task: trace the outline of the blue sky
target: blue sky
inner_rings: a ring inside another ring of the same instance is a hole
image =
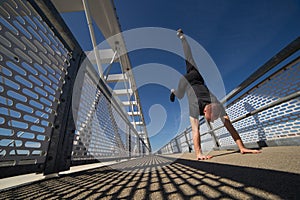
[[[208,1],[198,0],[174,0],[170,1],[164,0],[129,0],[125,1],[118,0],[114,1],[122,31],[145,27],[159,27],[174,30],[182,28],[187,35],[199,43],[207,52],[215,63],[222,77],[227,94],[236,87],[263,64],[288,44],[300,35],[300,0],[251,0],[246,1],[236,0],[212,0]],[[150,109],[155,107],[154,111],[165,110],[167,115],[166,121],[158,133],[154,134],[150,139],[153,149],[157,149],[171,139],[179,130],[178,120],[180,113],[179,102],[169,103],[169,89],[156,84],[150,84],[138,88],[146,122],[149,126],[152,121],[154,124],[155,119],[151,119]],[[144,49],[135,51],[129,53],[130,60],[133,67],[149,63],[157,63],[172,67],[180,73],[184,74],[184,60],[176,55],[165,51],[154,49]],[[91,50],[92,46],[87,34],[89,34],[85,19],[84,12],[62,15],[84,50]],[[97,43],[104,41],[101,33],[97,32]],[[188,125],[188,119],[186,119],[185,124]],[[176,80],[173,87],[177,86]],[[206,80],[210,77],[204,77]]]

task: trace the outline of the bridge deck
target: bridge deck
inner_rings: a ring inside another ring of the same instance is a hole
[[[1,192],[0,199],[60,199],[64,198],[73,199],[185,199],[210,199],[214,198],[221,199],[300,199],[300,177],[300,146],[290,146],[288,147],[270,147],[264,148],[262,154],[254,155],[247,154],[245,155],[232,151],[215,151],[210,153],[215,156],[212,160],[206,161],[198,161],[194,160],[194,155],[189,153],[170,157],[151,156],[119,163],[111,165],[70,174],[61,175],[60,177],[40,181]]]

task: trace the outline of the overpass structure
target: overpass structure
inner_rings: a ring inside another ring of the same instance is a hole
[[[83,198],[147,198],[147,193],[159,198],[170,198],[174,196],[180,199],[196,197],[211,198],[256,199],[285,199],[278,191],[283,192],[290,199],[296,198],[299,187],[299,180],[300,112],[300,60],[299,56],[300,38],[297,38],[280,51],[225,98],[227,111],[247,146],[257,148],[271,148],[265,157],[258,157],[272,163],[267,167],[259,165],[260,161],[254,159],[250,163],[235,154],[235,162],[223,163],[222,156],[228,157],[235,152],[225,152],[221,150],[234,148],[233,142],[220,122],[208,125],[202,118],[201,125],[203,148],[215,145],[216,163],[201,163],[191,160],[189,152],[193,151],[190,127],[173,139],[152,156],[140,102],[124,40],[112,1],[108,0],[74,1],[70,2],[57,0],[10,0],[1,2],[0,69],[0,181],[5,184],[7,179],[34,173],[47,177],[57,177],[47,182],[40,182],[32,188],[46,187],[50,193],[35,194],[34,198],[80,198],[75,191],[79,191]],[[93,47],[92,52],[84,52],[63,20],[59,12],[68,12],[85,10]],[[111,168],[101,168],[70,177],[64,174],[71,168],[99,162],[108,166],[113,162],[120,163]],[[98,49],[91,22],[95,22],[112,49]],[[276,182],[276,187],[264,185],[264,181],[257,183],[265,175],[282,177],[282,182],[288,188],[281,188],[280,181]],[[2,193],[2,198],[13,198],[14,191],[18,191],[18,198],[29,198],[35,189],[30,189],[28,195],[21,196],[22,190],[9,190]],[[57,182],[68,186],[71,193],[57,192]],[[109,85],[114,82],[121,82],[125,88],[115,90]],[[222,167],[239,172],[241,180],[226,171],[222,171]],[[272,159],[280,154],[279,149],[287,158],[290,154],[294,159]],[[110,74],[110,68],[120,66],[119,74]],[[247,179],[247,173],[256,174],[254,180]],[[104,184],[97,185],[92,181],[99,181]],[[137,176],[136,172],[143,172],[143,176]],[[158,186],[164,187],[165,191],[161,192]],[[247,165],[246,174],[242,172]],[[137,184],[129,186],[131,181]],[[126,173],[129,169],[134,173]],[[276,161],[280,160],[283,167]],[[179,159],[178,154],[184,155]],[[65,176],[61,180],[58,176]]]

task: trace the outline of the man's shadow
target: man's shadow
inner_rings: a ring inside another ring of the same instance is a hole
[[[260,121],[258,115],[259,114],[255,114],[254,116],[253,114],[253,117],[255,121],[255,123],[257,124],[253,125],[257,127],[258,135],[258,137],[259,141],[257,142],[260,148],[261,147],[267,147],[268,145],[266,143],[266,134],[264,130],[263,125]],[[255,110],[255,108],[250,104],[246,102],[244,102],[244,106],[246,111],[249,113]]]

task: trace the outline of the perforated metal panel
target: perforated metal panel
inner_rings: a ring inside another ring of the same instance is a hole
[[[109,105],[106,99],[97,88],[97,86],[93,80],[86,73],[83,85],[82,90],[77,123],[77,130],[73,150],[73,160],[80,159],[91,159],[94,157],[98,158],[102,156],[112,156],[112,147],[116,146],[114,138],[114,132],[110,117],[108,110]],[[98,103],[96,106],[96,98],[100,98]]]
[[[276,139],[278,138],[300,136],[300,98],[294,99],[271,108],[233,124],[240,134],[245,143]],[[298,63],[290,66],[282,70],[272,77],[270,77],[265,81],[239,98],[239,100],[230,105],[226,111],[232,120],[264,106],[284,97],[299,91],[300,85],[300,63]],[[220,140],[221,145],[223,146],[235,144],[225,129],[223,128],[216,132]]]
[[[157,152],[161,154],[180,153],[185,152],[189,152],[194,149],[193,142],[193,138],[191,129],[187,129],[187,130],[180,134]],[[212,150],[212,149],[215,145],[213,140],[210,134],[204,134],[206,135],[201,135],[201,149],[203,153],[206,153]],[[200,125],[200,133],[205,133],[209,130],[207,126],[205,124],[201,124],[203,125]]]
[[[27,1],[22,0],[1,1],[0,10],[1,15],[0,22],[0,28],[1,32],[0,39],[0,123],[0,156],[1,154],[0,166],[43,163],[47,154],[51,131],[61,93],[61,88],[64,83],[64,78],[66,74],[68,52],[62,43]]]
[[[96,159],[99,160],[112,159],[124,157],[128,157],[134,155],[140,155],[142,151],[138,148],[140,148],[139,144],[140,140],[136,131],[129,121],[127,117],[121,116],[121,107],[117,107],[113,102],[113,97],[111,96],[107,97],[103,92],[104,89],[99,86],[100,83],[96,80],[92,66],[87,65],[88,70],[82,70],[85,72],[82,87],[80,84],[81,92],[76,125],[77,125],[76,135],[74,142],[72,157],[72,161],[87,160],[92,160]],[[103,84],[102,87],[106,87]]]

